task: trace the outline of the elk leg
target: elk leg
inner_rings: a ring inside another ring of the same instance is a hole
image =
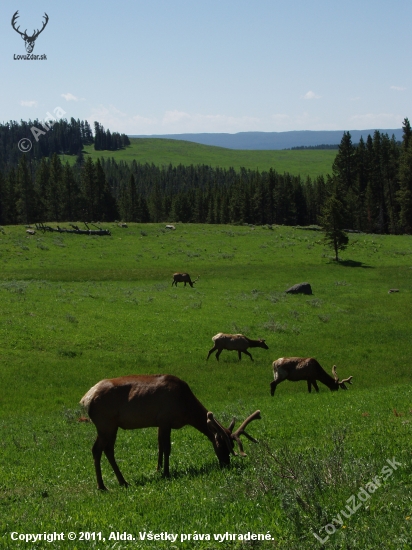
[[[216,358],[219,362],[219,357],[222,351],[222,349],[219,349],[216,354]]]
[[[162,469],[163,465],[163,456],[164,452],[163,445],[163,441],[161,428],[159,426],[158,431],[158,460],[157,469],[158,471]]]
[[[242,350],[243,352],[244,353],[250,357],[252,361],[254,361],[252,355],[246,350]],[[241,351],[240,353],[239,351],[239,357],[240,355]]]
[[[114,447],[116,439],[117,433],[117,428],[115,433],[111,435],[108,439],[105,447],[104,452],[117,478],[120,485],[127,487],[129,485],[124,478],[116,462],[114,454]]]
[[[208,359],[212,352],[213,353],[217,348],[215,345],[209,352],[207,357],[207,361]]]
[[[271,396],[274,396],[275,391],[278,383],[277,381],[273,381],[270,383],[271,391]]]
[[[312,380],[312,384],[318,394],[319,391],[319,388],[317,384],[316,380]]]
[[[311,393],[311,387],[312,385],[310,380],[307,380],[308,392]]]
[[[158,428],[158,443],[159,447],[158,464],[158,470],[162,468],[163,457],[164,455],[164,477],[170,477],[169,466],[169,459],[171,451],[171,428]]]
[[[93,456],[96,475],[98,488],[100,490],[108,490],[105,486],[102,478],[101,465],[101,457],[105,444],[104,438],[102,436],[98,435],[94,444],[92,448],[92,452]]]

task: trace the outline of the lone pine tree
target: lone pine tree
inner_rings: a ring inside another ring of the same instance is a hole
[[[338,251],[346,249],[349,240],[347,234],[343,231],[344,223],[344,207],[342,203],[335,194],[332,194],[326,201],[322,210],[322,215],[320,219],[320,225],[322,226],[325,233],[324,239],[327,245],[333,248],[335,253],[335,260],[339,262]]]

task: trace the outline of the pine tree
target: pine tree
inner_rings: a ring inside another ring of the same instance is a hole
[[[126,221],[138,222],[138,201],[136,183],[135,178],[132,173],[129,180],[128,193],[128,199],[129,204],[128,213],[128,217]]]
[[[14,167],[12,167],[7,175],[5,179],[5,195],[8,207],[7,210],[7,224],[18,224],[17,199],[17,175],[16,171]]]
[[[343,230],[343,225],[345,217],[344,212],[344,207],[341,201],[337,198],[336,194],[332,194],[326,201],[322,211],[322,215],[320,219],[320,223],[325,233],[324,239],[326,244],[331,247],[332,247],[335,253],[335,260],[339,262],[338,251],[346,249],[348,242],[348,236]]]
[[[338,198],[342,201],[345,206],[349,218],[344,222],[353,229],[356,223],[356,219],[359,215],[359,203],[358,198],[359,192],[357,186],[358,179],[357,176],[357,162],[356,149],[352,143],[350,132],[344,132],[337,154],[332,167],[335,190]]]
[[[350,132],[344,132],[337,154],[332,167],[333,175],[342,188],[339,192],[344,196],[349,188],[350,188],[355,184],[356,178],[356,165],[355,148],[352,143]]]
[[[47,210],[49,215],[48,218],[56,222],[61,221],[63,210],[63,181],[62,183],[63,175],[63,167],[59,156],[55,152],[50,162],[50,175],[49,192],[47,198]]]
[[[0,225],[4,225],[7,223],[8,215],[8,198],[6,188],[6,180],[1,170],[0,173]]]
[[[81,176],[82,192],[84,204],[83,219],[89,221],[96,220],[96,206],[97,192],[96,169],[91,157],[89,156],[83,165]]]
[[[73,170],[67,161],[63,168],[62,181],[62,190],[64,198],[63,215],[65,221],[74,221],[78,219],[80,207],[80,189]]]
[[[50,174],[49,163],[44,156],[41,160],[36,172],[35,183],[35,188],[37,193],[38,199],[38,210],[39,218],[42,222],[48,220],[48,212],[47,197],[49,196]]]
[[[400,159],[399,178],[400,188],[397,193],[397,199],[400,207],[399,218],[399,224],[402,232],[409,234],[412,234],[412,131],[408,118],[404,120],[403,130],[404,134],[403,137],[402,150]]]
[[[36,198],[29,161],[27,161],[26,156],[23,154],[20,160],[17,170],[16,192],[17,198],[16,204],[18,221],[22,223],[28,224],[36,221],[36,210],[35,212]]]

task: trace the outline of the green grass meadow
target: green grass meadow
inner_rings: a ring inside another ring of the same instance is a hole
[[[180,165],[208,165],[213,167],[228,168],[232,167],[238,170],[242,167],[253,170],[268,171],[272,168],[279,173],[289,172],[294,175],[301,175],[305,180],[308,175],[312,178],[332,172],[332,165],[337,153],[337,150],[237,150],[199,144],[186,141],[154,138],[130,138],[131,145],[119,151],[95,151],[93,145],[84,147],[85,153],[92,156],[93,160],[100,158],[113,158],[117,161],[145,163],[153,164],[157,166]],[[74,163],[75,157],[61,156],[62,160]]]
[[[337,264],[319,232],[280,226],[262,227],[176,224],[176,231],[166,231],[163,224],[119,226],[108,224],[112,237],[49,233],[27,236],[24,226],[6,226],[0,234],[0,548],[137,549],[394,549],[412,549],[412,338],[412,237],[351,234],[349,245]],[[209,440],[189,426],[172,432],[171,479],[164,479],[157,471],[157,430],[119,431],[115,455],[130,488],[120,488],[106,458],[102,458],[103,477],[109,492],[97,491],[91,450],[96,434],[93,424],[78,421],[84,414],[77,403],[90,387],[101,379],[140,373],[171,373],[185,380],[202,403],[227,427],[233,415],[240,421],[259,408],[263,418],[249,425],[248,432],[259,440],[258,444],[243,440],[247,457],[233,456],[230,468],[220,469]],[[283,382],[271,398],[272,361],[282,356],[314,356],[329,373],[334,364],[340,377],[354,376],[348,391],[331,392],[320,383],[320,393],[308,393],[306,383]],[[252,349],[253,362],[245,355],[239,363],[236,352],[222,352],[219,362],[206,358],[216,332],[244,333],[251,338],[265,338],[270,350]],[[199,278],[194,288],[170,285],[174,271],[185,271]],[[19,541],[20,534],[65,533],[64,541]],[[312,283],[313,296],[284,294],[288,286],[305,281]],[[178,535],[175,542],[161,540],[165,533]],[[268,537],[264,540],[247,540],[247,533]],[[353,494],[357,509],[347,512]],[[115,540],[118,532],[135,540]],[[68,541],[68,532],[76,532],[76,540]]]

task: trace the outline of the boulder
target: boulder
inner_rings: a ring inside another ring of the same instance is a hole
[[[312,295],[312,291],[311,286],[309,283],[305,282],[303,283],[296,284],[287,290],[286,289],[286,293],[297,294],[301,294]]]

